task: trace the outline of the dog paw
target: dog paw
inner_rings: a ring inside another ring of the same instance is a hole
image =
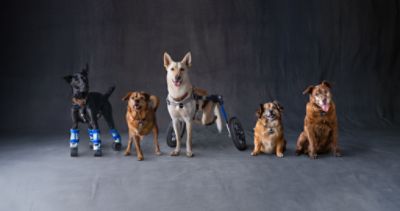
[[[315,153],[309,153],[309,157],[312,159],[317,159],[317,154]]]
[[[280,158],[284,157],[284,154],[279,152],[275,155]]]
[[[157,151],[154,153],[158,156],[160,156],[162,154],[161,151]]]
[[[126,152],[125,150],[124,155],[127,156],[131,155],[131,152],[127,151]]]
[[[181,151],[177,151],[175,150],[171,152],[170,155],[173,156],[179,156],[180,152]]]
[[[260,153],[255,152],[251,152],[252,157],[253,156],[256,156]]]
[[[144,159],[143,156],[138,156],[137,159],[138,161],[142,161]]]
[[[186,156],[189,157],[193,157],[195,155],[191,152],[186,152]]]
[[[295,152],[297,156],[301,155],[302,153],[302,151],[298,149],[295,151]]]
[[[341,152],[337,152],[339,151],[335,152],[334,151],[334,156],[337,157],[342,157],[342,156]]]

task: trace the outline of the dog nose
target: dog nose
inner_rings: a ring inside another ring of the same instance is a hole
[[[135,103],[138,104],[139,102],[139,100],[135,100]]]
[[[180,77],[179,75],[175,77],[176,82],[177,81],[181,80],[181,75]]]
[[[327,104],[327,99],[323,99],[323,104]]]

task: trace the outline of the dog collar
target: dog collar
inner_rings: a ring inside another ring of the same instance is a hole
[[[179,106],[179,108],[183,108],[184,105],[193,100],[194,100],[193,91],[192,93],[188,92],[186,92],[182,97],[176,98],[171,97],[173,96],[168,95],[166,99],[167,105]]]
[[[189,92],[186,92],[183,96],[176,98],[171,97],[174,101],[179,102],[183,100],[188,96]]]

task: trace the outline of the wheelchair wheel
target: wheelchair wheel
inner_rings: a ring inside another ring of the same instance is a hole
[[[172,148],[176,147],[176,138],[174,130],[171,122],[168,127],[167,132],[167,138],[166,136],[167,145]],[[186,128],[186,126],[184,122],[183,122],[181,123],[180,124],[181,132],[180,137],[182,138],[185,132]]]
[[[231,134],[231,138],[236,148],[241,151],[245,150],[247,148],[246,143],[245,137],[245,133],[242,126],[240,122],[237,117],[233,117],[229,119],[228,124]]]

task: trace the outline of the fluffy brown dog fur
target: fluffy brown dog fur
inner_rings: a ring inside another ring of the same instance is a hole
[[[315,86],[309,86],[302,94],[309,94],[309,101],[306,107],[306,115],[304,121],[304,131],[298,136],[296,154],[299,155],[303,153],[308,154],[310,158],[315,159],[321,153],[331,152],[336,156],[341,156],[341,154],[338,145],[338,128],[335,104],[332,99],[332,95],[330,90],[331,86],[328,82],[324,81],[320,84]]]
[[[258,118],[256,125],[254,129],[254,149],[251,154],[251,155],[255,156],[261,153],[261,152],[270,154],[271,153],[275,153],[277,157],[283,157],[286,146],[286,142],[284,138],[283,128],[281,118],[281,114],[284,108],[276,101],[267,103],[263,104],[260,104],[260,108],[257,110],[256,114]]]
[[[126,117],[127,124],[129,129],[129,138],[128,145],[125,152],[126,156],[131,154],[131,148],[132,142],[134,142],[138,161],[143,160],[143,154],[140,147],[140,142],[144,136],[149,134],[152,130],[153,133],[155,152],[157,155],[161,155],[158,142],[158,126],[156,120],[156,111],[159,105],[159,100],[156,96],[152,95],[142,92],[129,92],[123,99],[124,101],[128,101]]]

